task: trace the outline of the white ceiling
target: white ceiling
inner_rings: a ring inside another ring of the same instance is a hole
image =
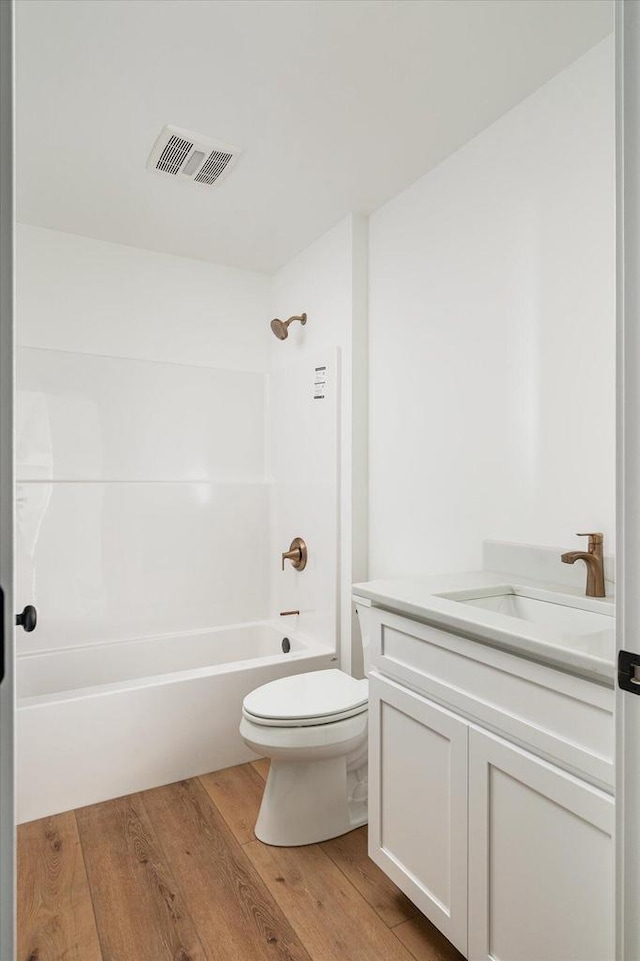
[[[612,31],[613,0],[89,0],[18,0],[16,19],[17,118],[17,214],[23,222],[107,240],[262,271],[277,269],[350,211],[372,212]],[[149,150],[165,122],[244,147],[239,163],[226,181],[210,191],[166,180],[144,170]]]

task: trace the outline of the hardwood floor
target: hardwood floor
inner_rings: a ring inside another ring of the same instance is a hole
[[[462,957],[367,857],[366,827],[322,844],[296,848],[271,848],[256,840],[253,832],[269,762],[258,761],[22,825],[18,829],[18,961],[462,961]]]
[[[20,826],[18,830],[18,919],[18,957],[24,961],[38,961],[42,959],[67,958],[71,961],[101,961],[101,954],[80,841],[73,811]]]

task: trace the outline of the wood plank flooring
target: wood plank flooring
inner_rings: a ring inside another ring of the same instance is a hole
[[[296,848],[271,848],[256,840],[253,833],[269,762],[258,761],[21,825],[18,830],[18,961],[464,961],[452,945],[431,925],[367,856],[366,827],[322,844]]]
[[[18,957],[24,961],[39,961],[43,959],[64,958],[70,961],[101,961],[101,954],[83,856],[74,814],[70,812],[22,825],[19,829],[18,862],[18,915],[19,919],[18,940]]]

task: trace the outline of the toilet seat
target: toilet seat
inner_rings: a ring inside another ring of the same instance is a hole
[[[366,711],[368,703],[368,681],[358,680],[335,668],[325,671],[315,671],[279,679],[268,683],[256,689],[246,696],[243,703],[243,716],[254,724],[271,727],[303,727],[325,725],[353,717]]]

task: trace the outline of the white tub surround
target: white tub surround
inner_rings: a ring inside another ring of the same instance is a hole
[[[17,528],[16,533],[17,603],[34,603],[40,616],[37,631],[17,637],[18,653],[164,634],[175,634],[269,617],[268,547],[270,486],[265,470],[265,374],[246,371],[225,370],[21,347],[17,360]]]
[[[302,252],[273,276],[271,316],[285,317],[307,311],[307,325],[293,324],[285,343],[268,334],[272,389],[270,420],[273,427],[274,477],[281,501],[275,511],[271,548],[276,552],[296,533],[306,537],[302,530],[290,531],[286,521],[292,512],[299,514],[301,523],[308,517],[313,526],[323,525],[321,537],[323,554],[333,538],[331,565],[337,563],[337,573],[330,577],[326,568],[315,576],[316,609],[333,617],[332,629],[340,639],[341,666],[345,671],[363,675],[358,642],[350,646],[357,630],[350,599],[351,584],[368,576],[368,479],[367,428],[368,408],[367,217],[351,214]],[[311,403],[326,410],[309,415],[307,400],[314,365],[335,357],[338,347],[339,361],[328,386],[332,394]],[[328,473],[339,461],[338,498],[334,504],[306,498],[299,482],[328,490]],[[336,420],[337,444],[326,456],[327,415],[337,396]],[[281,581],[276,574],[276,590],[280,593]]]
[[[21,481],[177,482],[185,481],[254,482],[265,477],[265,442],[264,412],[266,389],[264,372],[110,357],[90,353],[21,347],[16,355],[17,403],[17,467]]]
[[[354,595],[367,598],[377,607],[408,616],[559,669],[598,681],[608,686],[613,686],[615,653],[615,621],[613,600],[587,598],[581,590],[540,582],[518,576],[480,571],[420,578],[403,578],[373,581],[353,586]],[[515,614],[515,605],[503,599],[511,595],[523,597],[524,604],[531,609]],[[594,615],[593,624],[589,623],[588,614]]]
[[[149,638],[24,655],[20,658],[17,723],[17,777],[18,821],[26,821],[241,763],[255,757],[237,734],[243,699],[250,691],[269,681],[295,673],[336,667],[334,650],[283,630],[280,624],[256,623],[189,634]],[[286,635],[290,640],[291,652],[283,654],[282,641]]]
[[[366,217],[348,217],[272,277],[22,225],[18,232],[20,272],[17,281],[19,350],[17,375],[18,604],[35,603],[39,613],[38,632],[17,638],[22,652],[212,628],[225,624],[277,618],[281,610],[301,610],[282,624],[324,643],[342,644],[344,661],[349,665],[350,583],[366,576],[366,503],[362,495],[366,457]],[[280,555],[296,535],[309,544],[309,562],[303,574],[280,569]],[[294,325],[286,342],[277,341],[269,329],[269,318],[308,312],[307,326]],[[314,397],[317,368],[326,368],[324,398]]]
[[[339,624],[339,585],[336,573],[339,561],[339,385],[340,367],[338,350],[315,351],[269,376],[269,467],[273,481],[270,491],[270,532],[269,559],[270,591],[274,612],[297,610],[300,615],[283,618],[283,628],[288,625],[307,636],[321,638],[328,643],[337,643]],[[299,572],[289,563],[281,564],[281,557],[295,536],[301,536],[307,544],[308,558],[303,572]],[[286,350],[288,341],[276,344]]]

